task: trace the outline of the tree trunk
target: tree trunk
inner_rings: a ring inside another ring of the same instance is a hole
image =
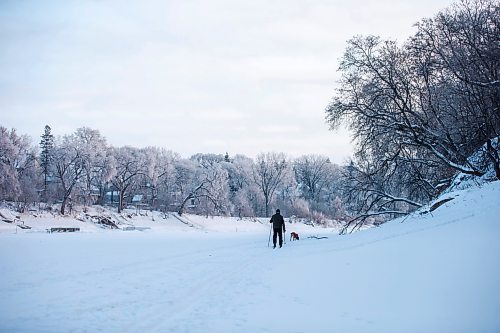
[[[106,191],[104,186],[100,186],[99,191],[99,196],[97,202],[98,205],[104,206],[105,198]]]
[[[487,141],[487,148],[488,154],[491,159],[495,172],[496,177],[499,181],[500,179],[500,159],[498,153],[498,151],[493,147],[491,138]]]
[[[61,206],[60,212],[62,216],[63,215],[65,214],[65,209],[67,201],[67,197],[66,195],[63,199]]]
[[[119,195],[118,214],[119,213],[121,213],[123,208],[124,196],[124,191],[120,190]]]
[[[181,216],[183,214],[185,205],[188,201],[189,200],[194,197],[191,194],[189,195],[185,198],[181,204],[179,209],[178,211],[178,215]]]
[[[269,215],[269,199],[268,195],[265,195],[265,216],[268,217]]]

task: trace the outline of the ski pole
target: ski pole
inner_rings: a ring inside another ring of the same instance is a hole
[[[270,229],[268,243],[268,248],[270,245],[271,233],[272,229],[272,225],[271,223]]]

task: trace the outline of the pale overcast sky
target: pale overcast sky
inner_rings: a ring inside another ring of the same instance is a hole
[[[69,134],[79,127],[86,126],[99,130],[112,145],[152,146],[166,147],[186,157],[198,152],[241,154],[254,157],[260,152],[282,152],[295,157],[304,154],[323,154],[340,164],[351,152],[351,143],[345,132],[330,132],[324,120],[324,110],[332,96],[338,74],[338,61],[344,50],[346,40],[357,34],[373,34],[402,41],[414,32],[413,24],[425,17],[429,17],[451,4],[449,0],[330,0],[253,0],[243,1],[231,0],[137,1],[115,0],[75,1],[30,1],[2,0],[0,4],[0,125],[31,136],[37,143],[46,123],[50,125],[56,135]]]

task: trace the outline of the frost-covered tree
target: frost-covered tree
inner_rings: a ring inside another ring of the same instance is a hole
[[[230,179],[230,187],[232,190],[237,191],[249,185],[253,182],[253,173],[254,161],[250,158],[246,156],[237,154],[233,159],[230,164],[228,168]]]
[[[269,216],[269,205],[273,198],[276,190],[287,173],[288,163],[284,154],[282,153],[262,153],[258,155],[252,171],[253,179],[254,182],[260,190],[264,199],[264,208],[265,216]]]
[[[99,159],[93,168],[93,175],[91,179],[92,188],[98,189],[99,195],[97,200],[97,204],[103,205],[105,201],[105,196],[111,182],[111,179],[116,175],[117,169],[117,162],[114,155],[114,148],[110,147],[107,147],[104,152],[104,155],[101,155]]]
[[[125,204],[125,199],[129,193],[130,189],[137,185],[140,176],[146,173],[145,164],[145,158],[143,153],[139,149],[127,146],[123,147],[115,148],[112,149],[112,154],[116,162],[116,168],[114,175],[111,179],[111,183],[118,192],[119,196],[118,211],[120,214]]]
[[[379,161],[369,161],[365,159],[351,162],[345,169],[343,177],[343,193],[347,200],[350,210],[357,216],[347,221],[342,232],[348,231],[348,228],[352,227],[351,231],[358,227],[359,228],[367,219],[375,217],[383,217],[388,218],[406,214],[411,210],[422,207],[422,203],[418,201],[410,199],[411,181],[407,173],[393,164],[386,164],[384,168]],[[406,187],[401,185],[406,183]]]
[[[353,179],[354,183],[364,179],[358,186],[367,195],[376,191],[417,203],[424,202],[438,193],[451,179],[456,172],[480,176],[486,171],[481,165],[471,163],[467,158],[484,143],[498,136],[500,129],[498,59],[500,59],[500,25],[498,5],[495,1],[485,0],[462,1],[432,18],[418,23],[416,35],[403,45],[372,36],[364,37],[359,36],[350,40],[340,64],[341,78],[333,100],[326,110],[328,123],[334,128],[345,122],[352,132],[356,143],[355,165],[358,171]],[[374,200],[377,204],[376,210],[386,207],[385,200]],[[493,164],[499,165],[498,159],[493,150],[490,155]],[[378,191],[378,187],[390,185],[389,191]]]
[[[215,213],[222,214],[229,212],[229,199],[228,195],[229,191],[227,182],[228,178],[227,171],[218,163],[210,163],[204,166],[202,165],[190,165],[195,167],[195,173],[188,177],[189,181],[183,184],[184,185],[183,192],[184,193],[178,211],[179,216],[184,212],[186,205],[193,200],[198,202],[207,215]]]
[[[343,167],[332,163],[328,165],[329,179],[323,187],[321,192],[317,201],[310,204],[312,205],[312,209],[316,210],[336,219],[338,216],[335,204],[336,198],[343,198],[343,184],[342,173]]]
[[[165,207],[169,207],[171,194],[175,180],[175,162],[181,158],[177,154],[165,149],[154,147],[149,147],[144,149],[144,153],[146,161],[146,171],[144,175],[151,207],[156,207],[160,203],[157,201],[161,201]]]
[[[424,20],[418,26],[418,33],[406,44],[400,47],[397,43],[374,37],[356,37],[350,40],[340,66],[342,77],[334,99],[327,109],[328,121],[333,128],[344,122],[349,125],[356,139],[358,150],[390,143],[392,149],[387,151],[388,159],[398,158],[402,152],[411,157],[415,149],[426,151],[427,158],[446,167],[468,174],[481,175],[485,172],[470,164],[466,158],[488,140],[498,136],[500,129],[500,114],[499,110],[500,82],[498,67],[500,37],[498,33],[500,29],[498,6],[488,0],[464,1],[437,15],[434,19]]]
[[[0,127],[0,199],[15,199],[19,196],[21,192],[17,176],[17,172],[15,168],[15,155],[16,148],[12,138],[17,136],[15,130],[9,131],[4,127]]]
[[[106,143],[106,139],[102,136],[98,130],[91,129],[86,127],[82,127],[77,129],[74,134],[74,143],[79,151],[81,152],[84,172],[83,176],[84,184],[83,193],[86,203],[92,204],[91,196],[97,192],[101,199],[104,191],[104,184],[111,179],[111,177],[114,173],[112,166],[115,166],[110,159],[108,148]]]
[[[335,173],[334,166],[326,156],[314,155],[305,155],[298,158],[294,161],[293,167],[295,175],[302,197],[310,202],[315,209],[319,209],[322,203],[323,203],[329,198],[325,191],[334,180]]]
[[[243,155],[237,155],[231,160],[227,154],[227,158],[221,164],[228,174],[228,178],[229,198],[231,202],[231,214],[235,216],[255,216],[255,212],[254,207],[256,206],[251,198],[254,195],[251,193],[250,186],[253,186],[252,173],[253,164],[254,164],[253,160]]]
[[[457,162],[464,164],[477,172],[470,172],[466,169],[458,171],[471,174],[482,174],[485,170],[469,164],[467,158],[486,142],[489,142],[490,161],[497,171],[497,178],[500,179],[500,166],[497,152],[490,141],[500,135],[500,79],[499,75],[500,43],[500,13],[498,0],[461,0],[431,19],[422,20],[417,26],[418,30],[415,36],[411,38],[408,47],[415,68],[419,73],[419,93],[424,102],[424,110],[435,116],[433,127],[437,127],[446,138],[441,139],[447,144],[447,149],[435,148],[446,158],[454,154],[458,155]],[[442,160],[442,156],[435,154]]]
[[[294,215],[304,217],[306,216],[304,209],[303,202],[300,202],[300,194],[298,189],[298,185],[296,180],[295,175],[291,167],[292,163],[289,163],[278,186],[277,186],[274,197],[271,203],[280,208],[281,212],[285,215]]]
[[[190,159],[200,164],[200,166],[207,167],[214,166],[212,165],[219,164],[225,161],[225,157],[221,154],[215,154],[199,153],[194,155],[190,157]]]
[[[255,209],[255,205],[252,201],[252,196],[255,197],[259,190],[254,186],[253,191],[251,188],[247,187],[236,192],[231,199],[233,210],[233,216],[238,216],[239,218],[246,217],[252,217],[256,216]]]
[[[175,162],[174,169],[174,186],[171,193],[172,199],[172,209],[176,209],[178,212],[181,203],[184,199],[189,193],[191,189],[192,185],[195,180],[195,176],[198,165],[195,161],[187,159],[181,159]]]
[[[54,175],[60,190],[59,193],[61,201],[61,206],[60,213],[64,215],[66,211],[66,206],[71,199],[73,191],[78,182],[83,178],[85,170],[85,165],[84,152],[79,144],[78,139],[74,134],[70,135],[66,135],[56,141],[53,151],[53,161]]]
[[[8,130],[0,125],[0,200],[10,200],[17,201],[19,211],[23,211],[29,204],[39,200],[39,191],[42,187],[39,166],[37,158],[37,149],[32,143],[31,139],[25,135],[18,135],[16,129]]]
[[[40,170],[38,162],[35,158],[30,158],[27,162],[26,167],[18,171],[18,178],[21,190],[21,194],[18,198],[18,208],[20,212],[24,212],[25,209],[31,204],[36,202],[40,200],[40,191],[43,187],[43,180],[40,174]],[[33,145],[32,148],[33,154],[31,156],[36,157],[36,149]]]

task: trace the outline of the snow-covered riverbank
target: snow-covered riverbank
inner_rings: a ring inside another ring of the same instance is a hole
[[[283,249],[267,248],[269,226],[265,221],[210,219],[191,216],[185,217],[193,226],[171,219],[161,222],[159,216],[143,216],[135,225],[150,228],[140,231],[104,230],[86,222],[73,222],[83,228],[79,233],[49,234],[43,231],[54,223],[65,224],[69,221],[31,220],[32,230],[15,230],[11,224],[3,223],[0,237],[0,332],[285,332],[498,332],[500,328],[498,313],[500,306],[500,181],[448,194],[454,198],[431,213],[413,215],[372,229],[340,237],[331,229],[319,229],[303,225],[287,225],[288,232],[296,230],[304,236],[297,242],[287,242]],[[327,239],[305,238],[309,235],[327,235]]]

